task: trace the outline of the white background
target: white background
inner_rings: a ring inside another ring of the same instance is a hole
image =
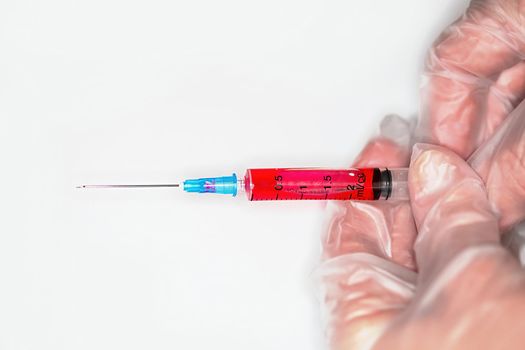
[[[319,259],[319,239],[323,228],[323,205],[317,202],[250,203],[238,198],[189,195],[173,189],[133,190],[74,190],[75,185],[85,183],[171,182],[190,177],[225,175],[250,167],[297,166],[344,166],[350,163],[385,113],[397,113],[408,118],[417,115],[419,79],[426,51],[439,32],[463,11],[466,1],[441,0],[311,1],[234,1],[4,0],[0,4],[0,342],[0,349],[321,349],[324,343],[318,308],[310,276]]]

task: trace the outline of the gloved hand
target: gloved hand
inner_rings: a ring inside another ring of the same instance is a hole
[[[477,149],[470,160],[475,172],[459,157],[448,149],[425,145],[416,146],[410,172],[411,203],[348,203],[331,205],[335,212],[327,234],[323,240],[324,262],[318,273],[329,340],[333,349],[404,348],[522,348],[523,336],[520,331],[524,324],[522,313],[524,279],[518,264],[499,244],[499,233],[523,219],[525,212],[525,104],[516,109],[509,119],[504,118],[523,98],[525,92],[524,39],[524,1],[474,1],[463,18],[443,33],[430,53],[423,88],[422,117],[416,132],[417,139],[446,146],[465,158]],[[396,135],[383,135],[370,142],[356,162],[356,166],[407,167],[409,159],[408,125],[398,118],[390,117],[382,124],[382,131],[399,130]],[[488,190],[488,201],[483,182]]]
[[[331,348],[339,349],[522,349],[525,342],[525,275],[516,259],[500,245],[498,223],[488,199],[483,182],[467,163],[451,151],[437,146],[418,144],[414,149],[409,175],[413,217],[417,226],[418,236],[414,246],[418,270],[418,274],[399,264],[392,258],[380,258],[365,244],[344,245],[346,237],[360,238],[382,230],[367,232],[373,220],[381,227],[386,223],[392,224],[392,237],[401,236],[404,232],[401,225],[396,225],[396,220],[390,221],[400,207],[375,207],[372,203],[349,207],[341,221],[366,218],[364,227],[357,221],[350,227],[332,227],[330,233],[342,238],[339,244],[333,235],[326,243],[330,247],[352,248],[346,253],[326,260],[317,275],[322,286],[321,295],[324,304]],[[405,212],[401,211],[397,224],[403,222]],[[406,232],[411,233],[412,226],[408,225]]]
[[[523,156],[524,124],[519,120],[504,120],[525,97],[525,0],[473,0],[465,15],[456,23],[444,31],[433,47],[429,55],[423,80],[423,90],[421,111],[422,115],[417,132],[419,141],[446,146],[464,158],[471,156],[469,161],[485,182],[489,192],[490,200],[499,216],[500,224],[504,231],[525,218],[525,177]],[[515,119],[523,119],[525,106],[513,115]],[[504,122],[505,124],[497,134],[493,135]]]

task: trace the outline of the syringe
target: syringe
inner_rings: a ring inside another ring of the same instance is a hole
[[[271,200],[408,200],[408,169],[404,168],[391,169],[385,168],[360,168],[338,169],[310,168],[266,168],[264,169],[248,169],[243,178],[238,178],[236,174],[228,176],[192,179],[185,180],[182,187],[186,192],[228,194],[234,196],[241,192],[245,192],[246,196],[250,201]],[[180,184],[151,184],[149,185],[83,185],[78,188],[132,188],[155,187],[180,187]]]

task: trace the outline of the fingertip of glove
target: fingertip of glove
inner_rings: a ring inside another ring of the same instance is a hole
[[[411,203],[416,217],[416,221],[420,222],[428,210],[455,188],[469,181],[479,184],[479,188],[483,191],[482,182],[477,175],[463,159],[451,150],[438,146],[427,144],[416,144],[413,148],[411,164],[409,171],[409,187]],[[473,193],[466,191],[465,195]]]
[[[385,116],[381,122],[380,127],[380,132],[381,136],[394,142],[399,145],[403,147],[408,147],[411,140],[412,130],[414,128],[415,120],[407,120],[403,118],[396,114],[390,114]]]
[[[442,147],[428,144],[419,143],[413,146],[409,174],[409,181],[413,186],[414,194],[439,191],[442,187],[447,186],[453,172],[458,163],[463,162],[461,158],[449,150]]]
[[[370,140],[354,162],[354,166],[366,167],[406,167],[408,163],[410,150],[409,145],[411,141],[411,130],[413,127],[412,123],[394,114],[384,116],[380,126],[380,135]]]

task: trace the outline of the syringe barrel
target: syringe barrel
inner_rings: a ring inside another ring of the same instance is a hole
[[[385,169],[390,172],[391,180],[389,185],[386,186],[391,188],[390,195],[388,199],[397,200],[409,200],[408,177],[408,168],[396,168],[392,169]]]
[[[244,189],[249,200],[253,201],[264,200],[408,200],[408,169],[404,168],[389,169],[385,168],[362,168],[340,169],[305,168],[270,168],[266,169],[248,169],[244,178]]]

